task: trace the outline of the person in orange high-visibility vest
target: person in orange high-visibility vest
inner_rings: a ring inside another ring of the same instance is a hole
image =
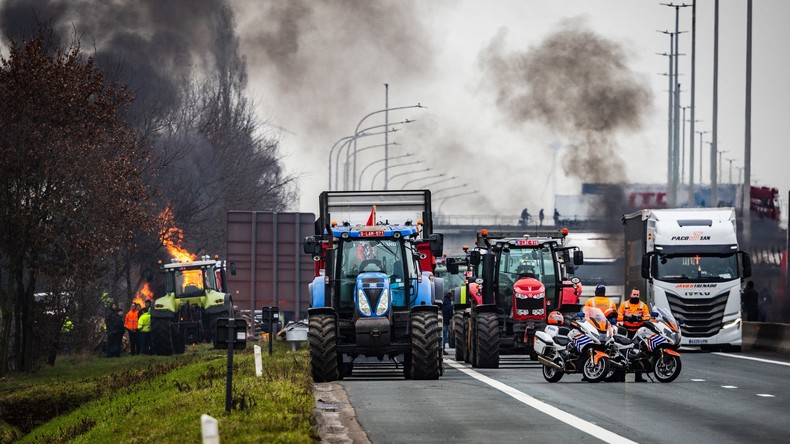
[[[606,288],[603,284],[599,284],[596,288],[594,293],[594,297],[590,298],[586,301],[585,306],[597,307],[602,311],[607,318],[613,317],[617,311],[617,307],[614,301],[606,297]]]
[[[618,310],[618,323],[622,323],[628,332],[627,335],[629,338],[633,338],[638,328],[642,326],[645,321],[650,319],[650,312],[646,304],[640,300],[640,291],[635,288],[631,290],[630,298],[622,302]]]
[[[629,299],[622,302],[618,310],[618,323],[622,323],[626,329],[628,338],[634,338],[637,330],[641,327],[644,322],[650,319],[650,312],[647,305],[640,300],[640,291],[633,287]],[[635,373],[635,382],[646,382],[641,372]]]
[[[138,319],[139,314],[138,305],[133,303],[126,315],[124,325],[129,334],[129,338],[131,350],[131,355],[136,355],[140,353],[139,346]]]

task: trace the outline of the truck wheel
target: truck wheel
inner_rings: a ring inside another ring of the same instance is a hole
[[[311,372],[315,382],[328,382],[338,380],[340,376],[338,365],[338,356],[336,350],[336,324],[335,317],[329,314],[320,314],[309,317],[308,341],[311,359]]]
[[[455,361],[461,362],[465,360],[464,356],[465,354],[466,343],[465,339],[464,322],[463,313],[454,313],[453,320],[453,336],[455,339]]]
[[[434,380],[439,378],[441,369],[441,345],[442,341],[441,332],[442,326],[440,325],[438,313],[428,312],[411,313],[411,342],[412,378],[416,380]]]
[[[475,348],[476,346],[475,366],[479,368],[499,368],[499,323],[496,313],[481,313],[477,315],[477,329]]]
[[[169,318],[151,317],[151,336],[153,354],[157,355],[168,356],[173,354],[173,346],[171,330],[171,322]]]

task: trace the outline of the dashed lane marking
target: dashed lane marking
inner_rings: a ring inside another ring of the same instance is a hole
[[[733,358],[749,360],[760,362],[773,364],[786,366],[790,366],[790,362],[786,362],[754,357],[747,356],[736,354],[731,354],[725,353],[715,352],[711,354],[713,354],[726,357]]]
[[[539,400],[503,383],[475,371],[462,365],[451,359],[447,359],[443,362],[448,365],[494,388],[508,395],[525,404],[596,438],[605,442],[623,444],[635,442],[614,433],[593,423],[582,419]]]
[[[728,385],[725,385],[721,386],[722,388],[729,389],[735,389],[739,388],[736,386]]]
[[[691,379],[692,382],[704,382],[707,380],[703,379]]]
[[[762,394],[758,393],[757,396],[762,397],[770,398],[774,398],[776,396],[769,394]]]

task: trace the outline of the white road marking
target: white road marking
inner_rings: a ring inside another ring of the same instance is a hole
[[[610,443],[636,443],[595,424],[572,415],[524,393],[505,384],[466,367],[450,359],[445,359],[445,363],[458,370],[504,393],[527,405],[594,437],[602,441]]]
[[[736,386],[728,385],[725,385],[721,386],[722,388],[729,389],[735,389],[739,388]]]
[[[712,354],[732,358],[742,359],[755,361],[760,362],[773,364],[786,366],[790,366],[790,362],[777,361],[773,360],[766,359],[735,354],[721,353],[717,352],[713,352]]]
[[[705,380],[703,379],[691,379],[692,382],[705,382]]]
[[[761,397],[772,398],[776,396],[769,394],[759,394],[758,392],[757,396]]]

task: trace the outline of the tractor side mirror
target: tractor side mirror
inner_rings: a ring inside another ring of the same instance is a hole
[[[573,261],[574,265],[583,265],[584,261],[583,252],[580,250],[574,250],[573,257]]]
[[[481,255],[479,251],[475,250],[469,252],[469,261],[472,266],[478,266],[480,263],[481,259]]]
[[[147,268],[144,273],[145,274],[145,278],[148,283],[152,283],[153,281],[153,271],[149,268]]]
[[[456,275],[459,273],[459,264],[452,262],[448,262],[446,266],[447,267],[447,271],[449,274]]]
[[[436,258],[442,256],[443,250],[443,234],[433,233],[429,235],[429,241],[430,249],[432,253]]]
[[[321,241],[314,236],[309,236],[305,238],[303,246],[304,253],[313,256],[320,256],[322,252],[321,249]]]
[[[231,262],[230,265],[230,271],[231,275],[235,276],[237,273],[237,268],[235,262]]]

